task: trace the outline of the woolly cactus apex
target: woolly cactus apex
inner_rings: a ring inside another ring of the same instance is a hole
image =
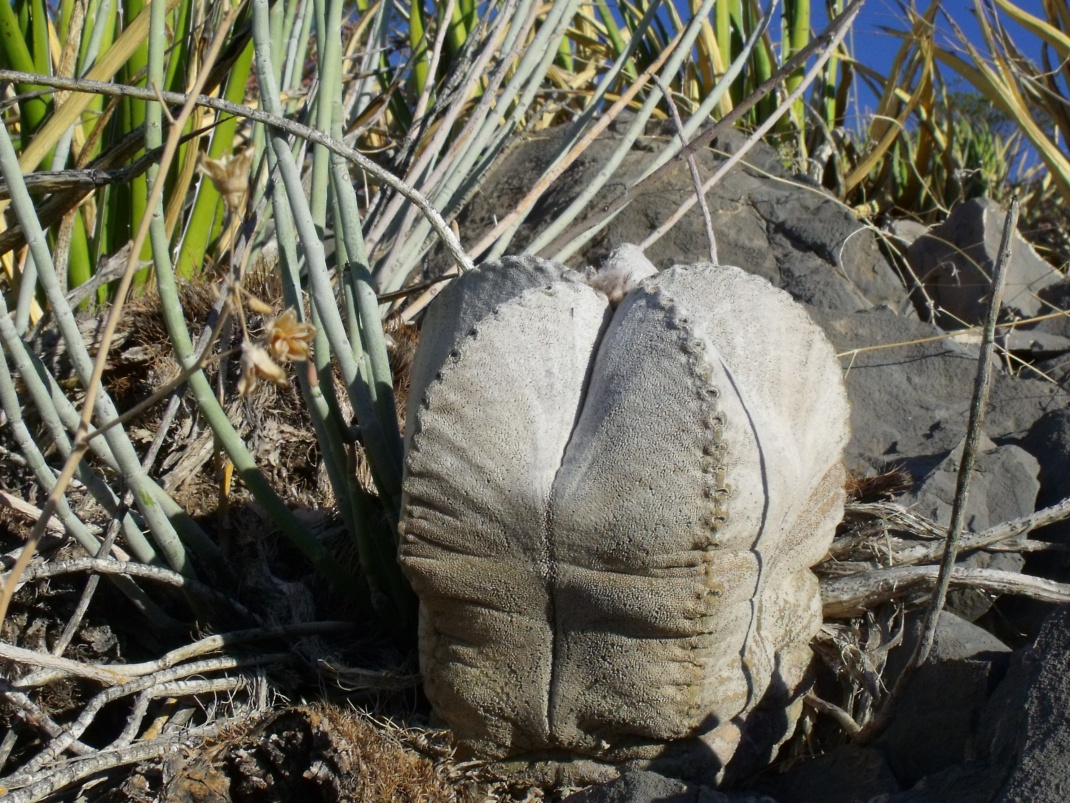
[[[810,569],[826,552],[844,507],[842,451],[847,439],[848,408],[839,365],[821,331],[788,295],[738,268],[708,265],[678,266],[657,275],[635,248],[616,252],[602,272],[625,280],[600,281],[535,258],[507,258],[462,276],[443,292],[427,313],[411,383],[400,558],[421,600],[421,665],[428,697],[463,745],[480,756],[520,764],[546,780],[593,781],[627,764],[717,780],[766,760],[793,728],[810,656],[809,642],[821,623],[817,581]]]

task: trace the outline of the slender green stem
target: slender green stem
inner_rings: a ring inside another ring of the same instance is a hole
[[[0,406],[7,418],[7,424],[16,443],[42,489],[51,494],[57,482],[56,476],[45,460],[35,440],[22,419],[21,407],[3,350],[0,348]],[[101,543],[71,510],[65,497],[61,496],[55,505],[55,514],[71,537],[91,556],[96,555]],[[115,584],[130,599],[134,606],[158,626],[171,627],[175,621],[167,615],[128,577],[115,577]],[[6,318],[6,310],[2,313]]]
[[[282,131],[312,142],[323,144],[332,152],[340,155],[357,165],[376,180],[392,188],[411,201],[430,221],[432,227],[452,257],[463,270],[471,270],[474,265],[441,215],[427,198],[408,184],[363,154],[330,135],[288,119],[276,113],[250,108],[205,95],[196,95],[194,103],[261,123],[277,131]],[[169,92],[156,92],[112,83],[78,79],[68,79],[36,74],[27,74],[9,70],[0,70],[0,81],[30,78],[48,86],[82,92],[112,96],[126,96],[177,104],[185,103],[190,96]]]
[[[8,178],[12,206],[26,236],[28,246],[35,257],[42,285],[76,373],[85,388],[93,385],[94,366],[73,314],[54,270],[44,234],[38,223],[32,202],[22,180],[17,157],[4,127],[0,125],[0,170]],[[214,546],[201,529],[191,520],[171,522],[157,503],[151,482],[142,467],[133,446],[121,428],[117,428],[104,436],[135,496],[138,508],[152,532],[155,541],[169,564],[178,571],[190,571],[182,540],[176,531],[176,525],[183,527],[184,535],[207,553],[211,553]],[[113,402],[98,384],[98,414],[103,421],[118,416]]]
[[[313,302],[318,308],[326,335],[341,369],[342,376],[357,414],[371,463],[385,501],[395,517],[400,506],[401,466],[392,443],[392,438],[379,419],[370,390],[360,379],[358,366],[339,314],[333,288],[327,268],[323,246],[302,187],[301,176],[285,137],[275,130],[270,139],[296,228],[304,250],[310,279]],[[261,86],[261,102],[270,114],[278,115],[281,111],[270,55],[266,46],[268,39],[268,0],[253,0],[253,35],[256,46],[256,67]]]
[[[7,313],[3,300],[0,295],[0,341],[7,352],[14,367],[22,379],[31,400],[61,456],[66,459],[73,448],[55,399],[42,379],[41,374],[46,374],[44,367],[36,360],[17,333]],[[118,515],[121,511],[120,500],[113,490],[83,462],[79,465],[75,476],[90,492],[96,501],[111,515]],[[123,516],[122,523],[129,548],[138,560],[148,563],[156,563],[158,558],[131,514],[127,512]],[[57,393],[69,407],[67,422],[73,424],[72,430],[77,428],[78,414],[52,382]]]
[[[315,385],[307,374],[299,373],[299,382],[323,453],[322,458],[343,518],[349,532],[355,532],[361,523],[354,521],[352,510],[347,501],[352,490],[343,443],[336,417],[332,416],[329,404],[332,397],[325,397],[321,388],[332,380],[328,357],[321,368],[316,364],[321,354],[325,357],[329,354],[329,347],[318,325],[314,346],[313,365],[317,368]],[[280,272],[285,303],[296,311],[302,321],[305,316],[301,289],[299,259],[292,218],[283,187],[272,181],[273,208],[280,259]],[[270,150],[268,154],[269,165],[274,173],[275,158]]]
[[[649,118],[661,100],[662,94],[655,86],[648,94],[640,110],[630,124],[615,151],[600,169],[595,179],[589,183],[558,219],[558,224],[541,233],[526,249],[526,253],[537,253],[547,246],[569,222],[576,220],[582,211],[594,196],[614,174],[636,138],[642,133]],[[668,83],[690,53],[694,42],[701,30],[701,24],[713,8],[715,0],[705,0],[689,22],[661,73],[664,82]]]

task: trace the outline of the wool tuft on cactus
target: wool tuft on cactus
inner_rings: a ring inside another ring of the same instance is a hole
[[[584,783],[604,779],[627,767],[652,767],[672,774],[718,782],[768,761],[796,724],[812,657],[809,644],[822,621],[818,585],[811,569],[826,554],[844,506],[843,449],[847,441],[849,412],[840,367],[823,333],[786,293],[737,268],[699,263],[658,272],[634,246],[623,246],[592,276],[534,257],[505,258],[466,273],[445,289],[427,313],[413,369],[407,423],[400,561],[420,599],[420,660],[427,696],[466,750],[547,782]]]

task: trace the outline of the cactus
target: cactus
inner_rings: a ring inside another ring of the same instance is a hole
[[[587,783],[625,766],[652,766],[677,774],[717,781],[766,759],[793,729],[811,656],[809,643],[821,622],[817,580],[809,569],[826,554],[844,506],[842,451],[847,439],[848,408],[839,364],[821,331],[786,293],[737,268],[699,263],[658,273],[634,246],[617,250],[602,271],[588,276],[535,257],[507,258],[467,273],[445,290],[427,313],[412,374],[407,431],[400,560],[421,601],[420,656],[427,697],[466,749],[549,780]]]

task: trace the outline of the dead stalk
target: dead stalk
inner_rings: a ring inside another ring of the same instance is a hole
[[[654,80],[666,99],[678,135],[685,150],[687,161],[695,189],[695,196],[701,208],[707,236],[711,264],[719,265],[716,240],[711,214],[706,200],[701,176],[693,152],[686,149],[688,142],[685,132],[684,125],[669,89],[658,76],[654,76]]]
[[[868,742],[881,733],[887,726],[894,703],[911,675],[928,658],[955,568],[971,474],[977,453],[988,395],[991,371],[991,360],[994,350],[996,324],[998,319],[1010,255],[1013,235],[1016,229],[1020,200],[1014,195],[1005,223],[1001,244],[992,282],[992,292],[986,317],[966,435],[946,543],[936,582],[917,645],[879,712],[859,736],[859,741]]]

